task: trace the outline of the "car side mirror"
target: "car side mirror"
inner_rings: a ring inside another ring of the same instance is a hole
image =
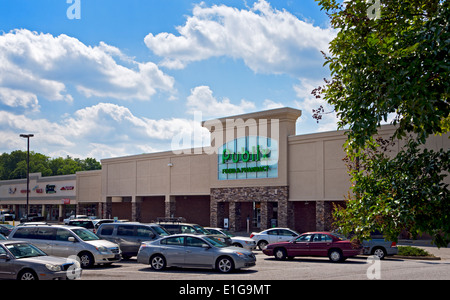
[[[9,261],[10,259],[10,257],[6,254],[1,254],[0,256],[0,260],[2,260]]]
[[[202,244],[202,248],[207,249],[211,248],[210,247],[208,244]]]
[[[73,237],[69,237],[68,240],[70,242],[76,242],[76,239]]]

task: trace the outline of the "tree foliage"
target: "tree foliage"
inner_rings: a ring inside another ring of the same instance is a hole
[[[49,176],[74,174],[78,171],[96,170],[101,169],[101,164],[96,159],[92,158],[81,159],[68,156],[65,158],[51,158],[42,154],[30,151],[30,173],[35,173],[40,172],[44,176]],[[27,152],[18,150],[10,153],[3,153],[0,157],[0,180],[19,179],[27,177]]]
[[[435,243],[441,247],[450,242],[450,202],[448,188],[444,181],[449,169],[449,149],[442,149],[438,151],[428,150],[421,147],[430,135],[441,135],[450,131],[450,105],[448,100],[450,92],[450,0],[353,0],[349,1],[317,0],[322,9],[329,15],[332,27],[338,30],[337,36],[330,44],[330,54],[324,57],[333,77],[312,92],[317,97],[322,97],[334,108],[339,119],[339,129],[348,129],[345,145],[353,187],[345,209],[337,209],[335,213],[336,225],[346,232],[354,232],[360,238],[367,238],[372,230],[380,230],[389,238],[396,240],[401,230],[407,230],[414,235],[425,232],[432,235]],[[405,142],[399,153],[387,153],[383,142],[374,138],[381,123],[390,121],[397,128],[389,143],[399,138]],[[320,108],[314,111],[317,120],[325,112]],[[374,18],[373,10],[378,10],[379,16]]]

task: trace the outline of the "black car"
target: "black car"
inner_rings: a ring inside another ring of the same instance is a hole
[[[4,236],[8,236],[11,231],[12,231],[13,227],[13,226],[10,225],[0,224],[0,234],[3,234]]]
[[[24,216],[26,217],[20,219],[21,224],[22,223],[29,222],[41,222],[45,221],[45,219],[44,217],[39,215],[35,213],[32,213],[27,216]]]

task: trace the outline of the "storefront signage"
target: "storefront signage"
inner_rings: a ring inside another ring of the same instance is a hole
[[[258,136],[246,136],[234,140],[225,144],[219,148],[218,171],[218,180],[241,179],[266,178],[274,178],[278,177],[278,143],[270,138]]]
[[[56,189],[55,191],[56,186],[55,185],[47,184],[46,187],[46,193],[48,194],[52,194],[56,193]]]

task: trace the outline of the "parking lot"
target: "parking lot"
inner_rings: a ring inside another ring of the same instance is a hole
[[[247,269],[239,270],[231,274],[221,274],[213,270],[177,268],[170,268],[157,272],[152,270],[149,265],[137,264],[135,256],[127,261],[122,261],[106,267],[98,266],[91,269],[84,270],[81,280],[193,280],[197,281],[210,280],[330,280],[366,280],[370,279],[393,280],[450,280],[450,257],[445,255],[441,260],[419,260],[390,258],[380,261],[378,266],[373,260],[368,260],[368,256],[360,256],[349,259],[342,263],[331,263],[328,258],[296,258],[292,260],[280,261],[268,256],[257,250],[255,251],[257,262],[255,267]],[[379,274],[379,278],[374,278],[375,274]],[[443,249],[447,254],[450,249]]]

